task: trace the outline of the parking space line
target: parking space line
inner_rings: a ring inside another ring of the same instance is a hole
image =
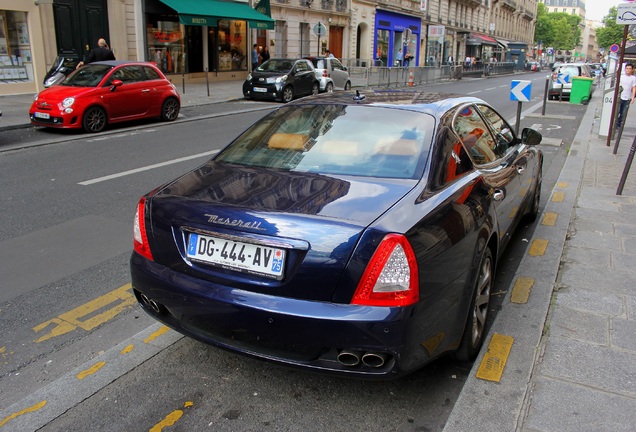
[[[10,415],[1,420],[0,421],[0,427],[4,426],[7,422],[20,416],[25,414],[30,413],[37,411],[43,407],[47,404],[47,400],[44,400],[36,404],[18,412],[13,413]]]
[[[528,301],[530,293],[535,281],[533,278],[524,277],[520,277],[516,280],[511,292],[511,296],[510,301],[517,304],[524,304]]]
[[[105,366],[106,362],[102,361],[95,364],[89,368],[85,370],[84,370],[77,374],[77,378],[81,380],[90,375],[94,374],[100,370],[103,366]]]
[[[542,256],[545,254],[549,241],[544,239],[534,239],[529,249],[529,255],[534,256]]]
[[[173,426],[183,415],[185,411],[178,409],[172,412],[166,416],[163,420],[152,427],[148,432],[160,432],[164,430],[162,429],[166,427]],[[189,408],[194,404],[188,400],[184,405],[184,409]]]
[[[542,225],[547,226],[555,226],[558,216],[558,214],[553,212],[546,212],[542,221]]]
[[[59,316],[38,325],[33,328],[36,333],[41,331],[52,325],[54,326],[50,331],[37,339],[33,342],[39,343],[70,332],[80,328],[84,330],[89,331],[108,321],[124,310],[135,304],[136,300],[131,290],[132,285],[129,283],[113,291],[95,299]],[[109,306],[113,306],[107,309],[102,310]]]
[[[565,198],[565,194],[564,192],[554,191],[551,200],[553,202],[559,202],[557,203],[563,202]]]
[[[508,358],[514,341],[513,337],[494,333],[488,346],[488,350],[484,356],[476,374],[477,378],[484,380],[496,382],[500,382]]]

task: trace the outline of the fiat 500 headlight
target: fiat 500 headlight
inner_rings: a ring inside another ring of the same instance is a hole
[[[75,100],[73,97],[68,97],[63,100],[62,105],[64,108],[68,108],[72,106],[74,104]]]

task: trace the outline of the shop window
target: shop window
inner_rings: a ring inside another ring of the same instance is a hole
[[[217,46],[218,50],[218,71],[246,70],[250,52],[247,50],[246,21],[238,21],[220,20],[218,23]]]
[[[376,62],[376,66],[388,66],[388,60],[389,44],[390,30],[385,30],[379,29],[377,32],[377,36],[376,57],[375,55]]]
[[[159,68],[163,72],[167,74],[178,73],[186,73],[185,65],[184,26],[179,23],[177,16],[163,16],[147,14],[147,23],[148,60],[155,63]]]
[[[32,63],[32,55],[29,32],[27,22],[27,13],[16,11],[0,11],[0,82],[4,83],[33,81],[34,77]]]

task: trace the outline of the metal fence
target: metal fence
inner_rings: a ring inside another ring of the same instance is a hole
[[[460,63],[451,65],[429,66],[393,67],[369,66],[372,62],[362,59],[343,59],[342,62],[347,66],[353,87],[368,87],[391,88],[426,85],[461,79],[464,76],[483,77],[514,73],[514,62],[505,62],[478,64],[468,67]]]

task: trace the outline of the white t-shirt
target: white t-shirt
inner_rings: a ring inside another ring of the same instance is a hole
[[[623,89],[620,95],[621,100],[631,100],[632,94],[632,89],[636,84],[636,75],[632,74],[633,75],[621,74],[620,81],[620,85]]]

